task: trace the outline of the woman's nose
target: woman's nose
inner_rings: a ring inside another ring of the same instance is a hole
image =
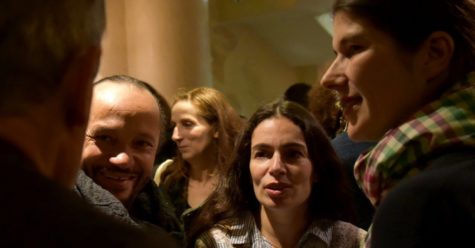
[[[281,155],[275,154],[274,155],[272,159],[271,164],[271,165],[269,169],[269,173],[273,176],[276,177],[286,174],[286,170],[285,163],[280,156]]]
[[[337,57],[331,64],[326,71],[322,77],[320,81],[320,83],[323,87],[334,90],[337,90],[347,81],[344,73],[345,63],[340,57]]]
[[[172,140],[175,142],[177,142],[181,140],[182,138],[181,133],[180,135],[180,131],[178,127],[174,127],[172,136]]]

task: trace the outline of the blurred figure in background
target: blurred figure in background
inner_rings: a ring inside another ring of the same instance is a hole
[[[310,85],[304,82],[298,82],[289,86],[284,93],[283,97],[285,100],[294,102],[299,104],[305,108],[309,108],[309,103],[308,92],[310,91],[311,87]]]
[[[355,178],[354,171],[354,166],[356,161],[360,154],[371,148],[376,142],[360,142],[351,140],[346,131],[344,131],[331,140],[332,145],[343,164],[346,172],[349,179],[355,202],[357,215],[356,221],[352,223],[366,230],[370,227],[374,213],[374,207],[359,186]]]
[[[159,165],[167,160],[176,156],[176,146],[175,142],[171,139],[173,132],[173,127],[171,124],[171,109],[169,104],[163,96],[157,92],[157,99],[159,100],[162,117],[161,129],[160,134],[160,142],[157,154],[156,154],[154,170],[153,175],[154,175]]]
[[[338,99],[338,95],[332,90],[323,87],[318,84],[314,84],[308,92],[308,100],[309,104],[308,107],[309,111],[313,114],[323,127],[327,134],[330,139],[335,138],[339,133],[343,132],[345,126],[345,122],[342,116],[342,111]]]
[[[237,113],[227,101],[222,93],[212,88],[201,87],[177,94],[172,105],[171,120],[173,127],[173,133],[172,138],[178,149],[177,156],[159,167],[155,176],[155,180],[168,194],[171,200],[171,204],[175,207],[176,214],[181,220],[186,234],[192,227],[193,219],[200,210],[201,206],[215,189],[218,184],[220,176],[226,169],[235,144],[235,140],[240,133],[243,122]]]
[[[308,92],[309,102],[309,109],[320,123],[325,130],[328,136],[332,138],[331,143],[337,154],[343,163],[347,175],[349,179],[355,202],[357,213],[356,220],[352,223],[366,230],[368,229],[371,223],[374,211],[374,208],[358,185],[354,176],[354,165],[360,153],[370,148],[375,143],[371,142],[356,142],[351,140],[348,136],[345,129],[346,123],[342,115],[342,111],[337,93],[333,90],[328,89],[317,83],[313,85],[312,89]]]

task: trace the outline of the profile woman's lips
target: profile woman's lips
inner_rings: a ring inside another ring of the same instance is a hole
[[[341,97],[340,99],[340,103],[343,110],[343,113],[346,119],[353,111],[357,110],[362,101],[362,97],[358,96],[353,96],[351,97],[347,96],[345,97]]]

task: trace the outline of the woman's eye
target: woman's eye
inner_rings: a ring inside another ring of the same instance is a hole
[[[262,151],[258,151],[254,153],[254,157],[257,158],[269,158],[273,156],[269,153],[271,152]]]
[[[285,157],[290,161],[291,161],[295,160],[300,159],[300,158],[305,156],[304,153],[298,150],[292,150],[287,152],[286,151]]]
[[[363,46],[357,45],[350,45],[348,49],[347,50],[346,55],[347,57],[351,57],[356,54],[363,50]]]
[[[182,124],[184,127],[189,127],[193,126],[194,123],[190,121],[183,121]]]

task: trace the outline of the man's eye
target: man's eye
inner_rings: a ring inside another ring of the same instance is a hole
[[[135,145],[140,148],[152,148],[153,146],[154,145],[150,142],[145,140],[139,140],[135,142]]]
[[[89,135],[89,137],[96,141],[101,142],[109,142],[109,143],[113,141],[113,138],[109,135],[105,135],[101,134],[99,135]]]

